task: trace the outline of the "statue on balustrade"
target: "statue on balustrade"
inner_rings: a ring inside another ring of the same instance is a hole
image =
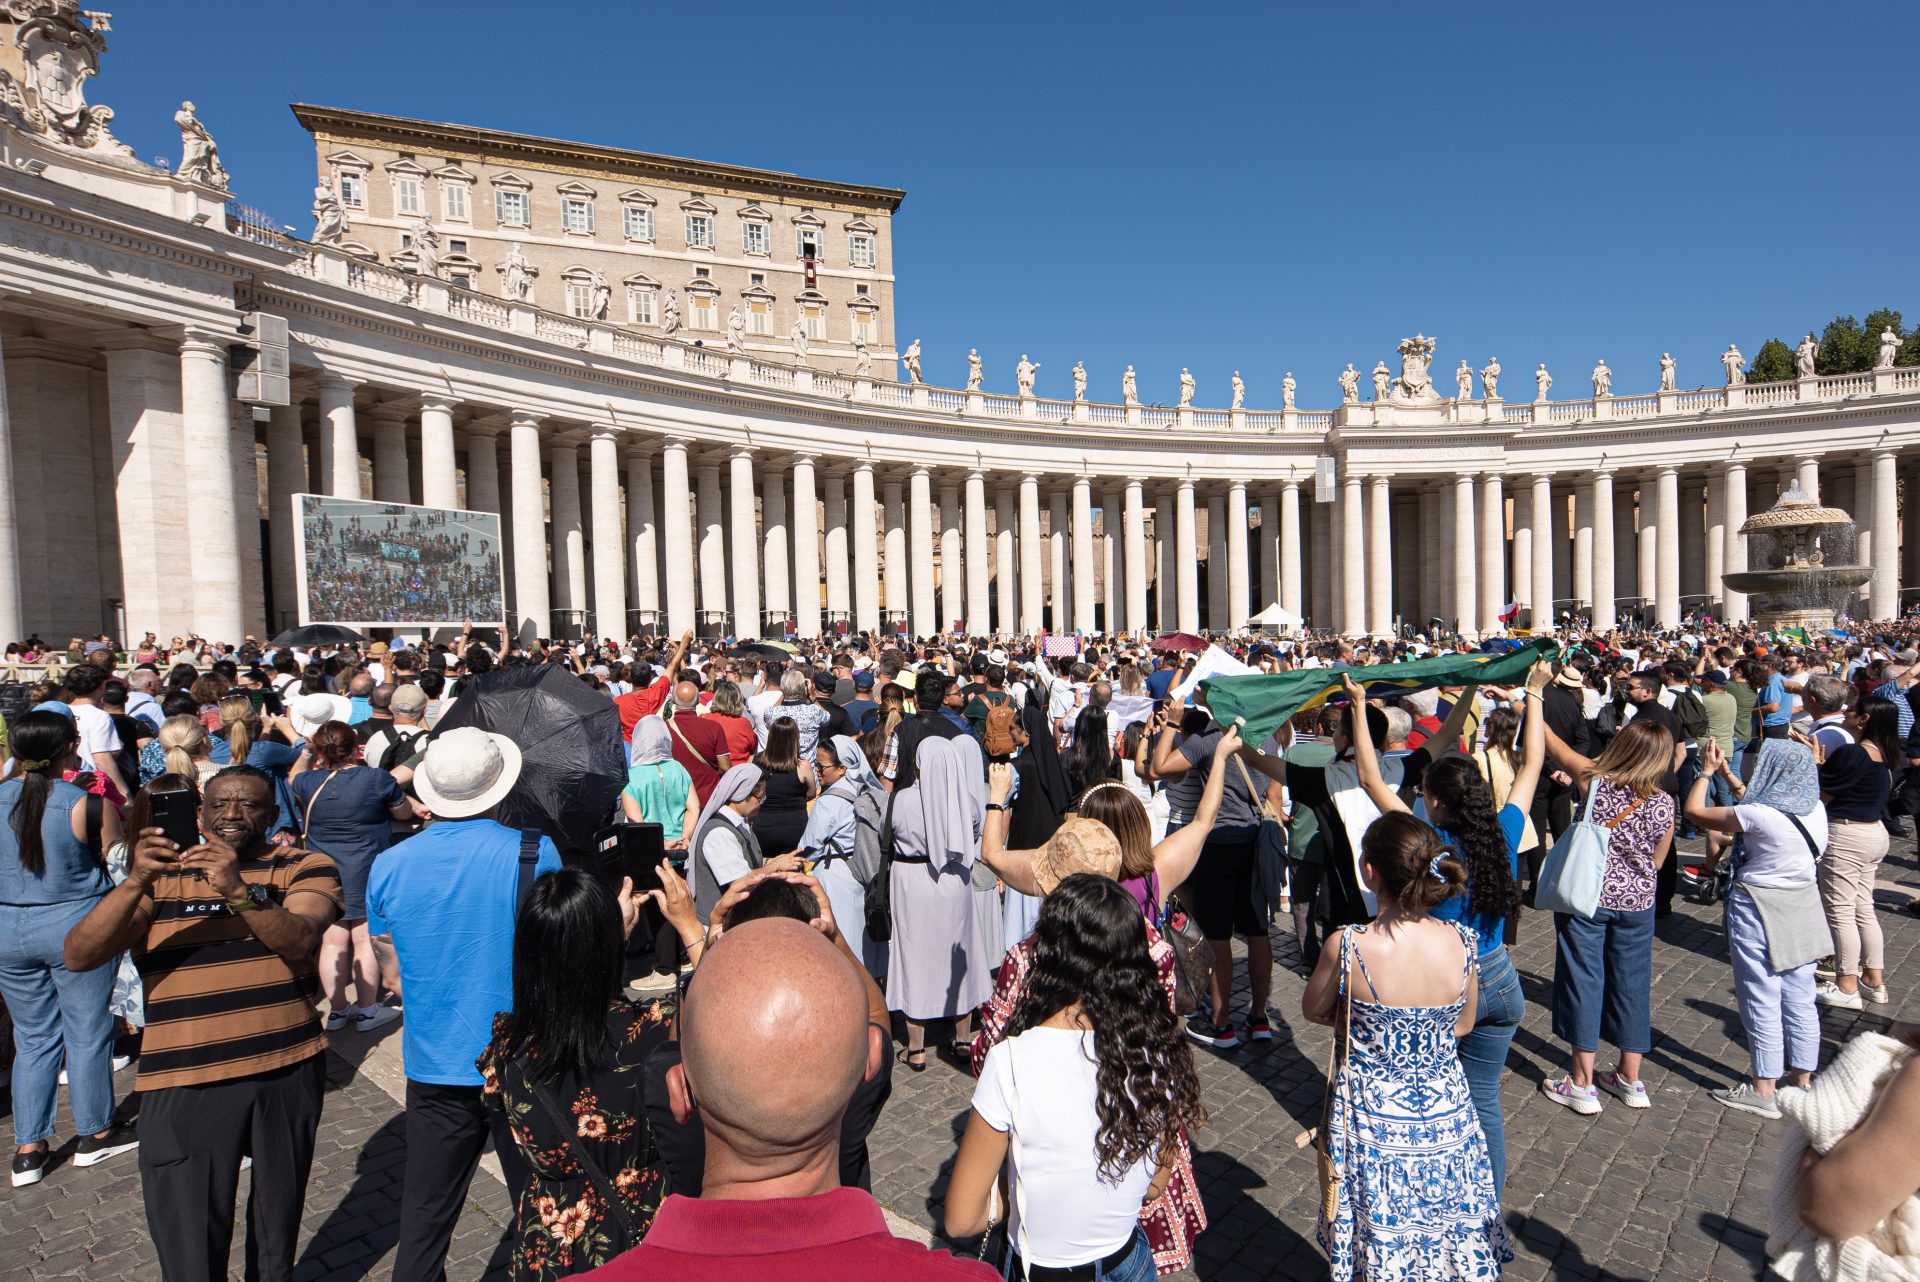
[[[510,246],[505,258],[497,270],[502,277],[502,296],[512,302],[526,302],[530,299],[534,278],[538,273],[538,269],[532,266],[526,256],[523,246],[518,242],[513,242]],[[672,310],[671,314],[677,324],[677,305],[672,302],[672,295],[670,291],[669,305]]]
[[[663,307],[663,331],[670,335],[678,332],[681,327],[681,313],[676,290],[669,288]]]
[[[744,349],[743,337],[745,332],[745,320],[739,308],[736,304],[729,311],[726,330],[726,350],[731,353],[741,353]]]
[[[1461,401],[1471,400],[1473,374],[1468,362],[1463,357],[1456,371],[1457,399]]]
[[[410,248],[414,257],[414,269],[420,276],[438,279],[440,274],[439,236],[428,217],[424,215],[417,220],[410,235]]]
[[[909,382],[913,384],[922,383],[922,352],[921,341],[917,338],[911,342],[902,359],[909,376]]]
[[[1391,373],[1384,361],[1379,361],[1371,374],[1374,392],[1374,400],[1383,401],[1387,399],[1390,393],[1392,378]]]
[[[1879,342],[1879,354],[1876,368],[1889,369],[1894,367],[1898,349],[1902,340],[1898,332],[1891,327],[1882,331]]]
[[[983,363],[976,349],[970,349],[968,357],[968,376],[965,390],[972,392],[981,390],[983,382]]]
[[[1081,402],[1085,400],[1085,394],[1087,383],[1087,374],[1083,362],[1077,361],[1072,372],[1074,395],[1075,402]]]
[[[229,187],[229,175],[219,160],[217,145],[205,127],[196,117],[194,103],[186,100],[173,118],[182,135],[182,158],[176,172],[178,177],[197,184],[223,190]]]
[[[1545,401],[1551,388],[1553,381],[1544,364],[1540,363],[1536,372],[1537,401]]]
[[[797,317],[789,331],[790,340],[796,361],[800,364],[806,364],[809,356],[808,336],[804,317]]]
[[[1810,332],[1796,350],[1795,359],[1797,377],[1804,379],[1815,377],[1819,344]]]
[[[1595,399],[1611,397],[1611,371],[1602,358],[1596,365],[1592,373],[1592,380]]]
[[[1730,344],[1728,349],[1722,355],[1720,359],[1726,372],[1726,382],[1728,386],[1741,385],[1745,383],[1745,360],[1736,345]]]
[[[872,367],[872,356],[864,339],[856,339],[855,344],[856,351],[854,371],[856,378],[866,378],[870,376]]]
[[[1123,372],[1122,385],[1123,403],[1127,406],[1135,406],[1139,404],[1137,390],[1137,379],[1133,365],[1129,364]]]
[[[1231,380],[1232,394],[1230,409],[1238,410],[1243,407],[1245,396],[1245,384],[1239,371],[1235,370]]]
[[[596,269],[592,272],[591,283],[591,319],[603,321],[608,320],[612,294],[611,286],[605,275]]]
[[[1660,364],[1660,376],[1659,391],[1674,391],[1676,384],[1676,363],[1669,353],[1663,353]]]
[[[1195,380],[1187,368],[1183,367],[1181,371],[1179,382],[1180,390],[1177,403],[1179,408],[1186,408],[1191,406],[1196,390]]]
[[[1438,341],[1418,334],[1411,338],[1403,339],[1397,348],[1401,363],[1401,375],[1393,384],[1393,398],[1399,401],[1433,401],[1439,399],[1433,388],[1429,370]]]
[[[1035,379],[1039,365],[1030,361],[1024,352],[1016,367],[1016,383],[1019,397],[1030,398],[1034,395]]]
[[[1297,382],[1289,370],[1285,375],[1282,382],[1283,399],[1282,404],[1283,410],[1291,411],[1295,409],[1295,399],[1297,388]]]
[[[1358,386],[1361,375],[1349,361],[1345,371],[1338,376],[1342,394],[1342,404],[1358,403]]]
[[[344,207],[334,192],[329,182],[323,181],[315,187],[312,213],[316,223],[311,238],[315,244],[336,244],[341,240],[348,224]]]
[[[1501,373],[1501,368],[1496,357],[1492,357],[1487,365],[1480,370],[1480,375],[1484,399],[1491,401],[1498,399],[1498,380]]]

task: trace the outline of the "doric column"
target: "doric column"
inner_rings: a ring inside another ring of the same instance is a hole
[[[852,508],[850,525],[852,546],[854,617],[853,624],[855,629],[873,632],[879,629],[879,595],[878,538],[875,526],[876,504],[874,469],[870,459],[855,462],[852,471]]]
[[[1017,618],[1018,610],[1015,530],[1018,523],[1016,490],[1002,484],[996,489],[994,538],[996,586],[996,632],[1010,635],[1018,630]]]
[[[1818,455],[1798,461],[1797,477],[1799,488],[1808,500],[1817,504],[1820,500],[1820,461]]]
[[[1615,626],[1617,593],[1615,561],[1614,504],[1611,473],[1602,469],[1592,476],[1589,507],[1593,517],[1592,558],[1591,577],[1593,588],[1591,623],[1594,630],[1603,632]]]
[[[909,569],[902,486],[897,476],[890,474],[882,484],[882,500],[884,531],[884,583],[885,608],[889,615],[905,621],[909,610]]]
[[[1146,538],[1143,484],[1138,478],[1130,478],[1126,484],[1123,505],[1123,554],[1125,590],[1124,626],[1130,632],[1140,632],[1148,627],[1147,601],[1148,553]]]
[[[1262,610],[1279,603],[1281,595],[1280,544],[1280,499],[1278,490],[1271,490],[1258,503],[1261,519],[1260,566],[1253,576],[1257,586],[1251,604]]]
[[[1357,472],[1347,471],[1343,478],[1340,509],[1342,550],[1341,555],[1341,630],[1351,635],[1367,631],[1366,562],[1362,478]]]
[[[962,518],[959,486],[952,482],[944,480],[939,489],[939,512],[941,601],[940,630],[944,634],[959,620],[965,627],[965,578],[962,548]]]
[[[1227,626],[1227,587],[1225,519],[1225,497],[1214,496],[1206,498],[1205,507],[1207,522],[1207,596],[1206,625],[1210,631],[1224,631]]]
[[[1681,560],[1680,591],[1682,600],[1706,593],[1705,479],[1688,476],[1680,487],[1679,523]]]
[[[434,396],[427,396],[422,399],[420,410],[421,438],[421,485],[422,503],[428,507],[457,508],[459,504],[457,465],[451,400]]]
[[[1392,518],[1391,482],[1383,473],[1371,478],[1366,544],[1367,630],[1376,635],[1391,635],[1393,631]]]
[[[676,637],[697,626],[694,550],[687,441],[676,438],[663,440],[661,460],[662,487],[661,508],[657,514],[664,580],[663,591],[669,633]]]
[[[1572,591],[1574,599],[1580,608],[1590,612],[1594,602],[1592,572],[1594,553],[1594,516],[1590,486],[1576,486],[1573,497]]]
[[[1726,463],[1721,470],[1720,487],[1724,526],[1723,533],[1723,574],[1743,573],[1747,568],[1746,535],[1740,531],[1748,518],[1748,480],[1746,464],[1738,460]],[[1723,616],[1729,623],[1746,622],[1749,616],[1748,595],[1722,586]]]
[[[1175,546],[1176,500],[1174,492],[1170,490],[1157,495],[1154,504],[1153,542],[1153,576],[1155,595],[1154,627],[1158,631],[1166,632],[1176,630],[1178,595]]]
[[[600,636],[624,641],[628,636],[626,582],[620,498],[620,466],[618,440],[612,426],[598,425],[593,429],[589,446],[589,464],[592,501],[594,631]],[[425,421],[423,416],[423,484],[430,482],[434,469],[431,450],[425,447]],[[447,422],[449,471],[451,471],[451,418]],[[429,496],[428,506],[436,506]]]
[[[1882,621],[1898,618],[1900,601],[1899,558],[1898,553],[1897,458],[1892,450],[1875,450],[1872,456],[1872,524],[1874,557],[1869,599],[1872,619]]]
[[[1102,498],[1100,513],[1100,554],[1104,578],[1102,630],[1110,635],[1124,631],[1126,618],[1123,526],[1124,499],[1121,489],[1109,489]]]
[[[1717,476],[1710,476],[1706,481],[1705,504],[1706,515],[1704,592],[1709,606],[1716,606],[1712,614],[1724,621],[1725,615],[1724,593],[1722,582],[1725,571],[1725,492]]]
[[[1174,555],[1177,592],[1176,630],[1191,633],[1200,632],[1198,596],[1198,565],[1194,486],[1191,479],[1182,479],[1178,484],[1176,499],[1176,522]]]
[[[1537,630],[1551,626],[1557,619],[1554,573],[1554,536],[1552,478],[1549,474],[1537,474],[1531,478],[1531,507],[1534,536],[1531,567],[1533,624]]]
[[[721,633],[731,633],[738,623],[728,616],[728,600],[725,550],[727,541],[718,462],[704,457],[696,466],[696,514],[698,533],[698,565],[700,585],[700,616],[703,626],[717,626]]]
[[[323,375],[318,382],[318,391],[323,448],[331,461],[329,493],[332,497],[361,499],[357,430],[354,411],[354,382],[334,375]]]
[[[845,470],[835,465],[825,476],[823,508],[825,573],[828,618],[835,623],[851,620],[851,598],[849,576]]]
[[[555,609],[564,612],[587,610],[584,534],[582,519],[578,449],[573,442],[556,439],[551,449],[549,487]]]
[[[730,553],[733,611],[733,634],[739,638],[758,638],[761,634],[760,576],[756,481],[752,447],[735,445],[730,454],[731,522]]]
[[[1073,630],[1083,634],[1091,634],[1097,630],[1096,607],[1096,578],[1094,560],[1094,535],[1090,476],[1082,474],[1074,478],[1071,492],[1072,512],[1071,519],[1073,563],[1071,573],[1073,609]]]
[[[984,474],[977,469],[967,472],[964,493],[964,561],[966,588],[966,629],[974,637],[985,637],[991,634],[991,558],[986,510],[986,487]]]
[[[1654,484],[1644,480],[1639,484],[1636,517],[1639,536],[1638,557],[1639,563],[1638,584],[1643,619],[1651,616],[1657,592],[1660,535],[1657,517],[1657,503]]]
[[[935,636],[939,631],[934,564],[934,514],[932,506],[931,477],[927,466],[913,468],[909,483],[909,534],[911,546],[911,630],[916,637]]]
[[[1230,481],[1227,490],[1224,528],[1222,534],[1226,550],[1227,575],[1226,621],[1228,630],[1239,630],[1245,626],[1250,613],[1248,602],[1251,589],[1248,538],[1247,481],[1237,478]]]
[[[391,403],[377,403],[370,409],[369,416],[373,441],[373,498],[380,502],[405,504],[411,502],[411,491],[406,434],[406,412],[403,406]]]
[[[1639,597],[1639,578],[1638,536],[1635,515],[1635,491],[1632,483],[1617,487],[1614,492],[1615,570],[1615,601],[1637,601]],[[1616,604],[1616,624],[1621,610]]]
[[[1490,632],[1501,627],[1499,615],[1508,603],[1506,579],[1506,529],[1503,481],[1498,472],[1483,477],[1480,513],[1480,626]]]
[[[1656,481],[1657,546],[1655,616],[1657,626],[1664,628],[1677,627],[1680,622],[1680,510],[1678,475],[1676,467],[1666,466],[1658,469]]]
[[[1474,476],[1468,472],[1457,476],[1454,489],[1452,540],[1456,627],[1461,633],[1478,633],[1482,625],[1478,612],[1477,561],[1475,554],[1475,505]]]
[[[626,508],[628,545],[635,608],[646,617],[648,627],[658,631],[662,623],[658,573],[658,531],[654,495],[651,459],[642,449],[633,449],[626,455]],[[473,488],[470,473],[469,492]]]
[[[792,470],[793,486],[792,524],[793,528],[794,620],[796,635],[803,637],[821,636],[822,620],[819,514],[816,496],[815,463],[813,456],[802,454],[795,457]],[[892,586],[889,582],[889,603],[893,603]]]
[[[1048,533],[1051,610],[1051,631],[1067,635],[1073,631],[1069,578],[1070,573],[1068,528],[1069,516],[1069,495],[1056,489],[1049,496],[1049,529]]]
[[[1019,488],[1020,507],[1018,548],[1020,561],[1019,584],[1021,597],[1020,630],[1031,635],[1045,628],[1042,539],[1039,505],[1039,482],[1036,476],[1030,474],[1022,477]]]
[[[1302,586],[1302,571],[1300,488],[1299,481],[1289,479],[1282,484],[1279,508],[1279,548],[1280,600],[1283,608],[1300,617],[1305,615]]]
[[[759,472],[761,517],[760,545],[764,584],[762,600],[767,619],[762,631],[776,637],[783,637],[792,618],[790,558],[792,532],[787,511],[785,468],[770,460]]]
[[[510,426],[511,515],[516,597],[513,608],[518,617],[517,634],[522,642],[552,636],[545,503],[543,490],[538,416],[515,413]]]
[[[222,337],[189,330],[180,343],[180,400],[184,447],[194,479],[191,502],[186,505],[189,562],[192,570],[195,629],[208,639],[238,644],[245,634],[241,559],[238,541],[239,499],[235,491],[235,431],[227,390],[226,343]],[[248,506],[255,506],[254,495],[247,495]]]
[[[301,407],[297,401],[289,405],[272,407],[266,431],[268,481],[269,556],[273,589],[268,630],[271,634],[297,622],[298,598],[295,563],[295,529],[291,496],[305,489],[305,466],[301,427]],[[0,437],[4,436],[4,386],[0,384]],[[6,563],[0,558],[0,578],[6,574]],[[5,494],[0,492],[0,502],[6,502]],[[4,597],[4,587],[0,587],[0,598]]]

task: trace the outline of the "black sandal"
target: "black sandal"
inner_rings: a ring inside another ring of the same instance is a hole
[[[915,1051],[902,1046],[897,1055],[897,1059],[905,1063],[909,1069],[917,1073],[926,1071],[927,1065],[925,1057],[927,1050],[923,1047]],[[915,1062],[914,1056],[919,1056],[918,1062]]]

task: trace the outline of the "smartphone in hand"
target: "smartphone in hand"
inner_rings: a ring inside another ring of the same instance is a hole
[[[186,789],[153,791],[148,795],[152,826],[161,828],[168,839],[174,843],[181,852],[200,844],[197,816],[198,801],[194,793]]]

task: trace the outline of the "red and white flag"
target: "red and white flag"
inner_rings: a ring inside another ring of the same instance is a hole
[[[1507,604],[1500,612],[1498,617],[1502,623],[1511,623],[1517,616],[1521,608],[1520,603],[1516,600]]]

